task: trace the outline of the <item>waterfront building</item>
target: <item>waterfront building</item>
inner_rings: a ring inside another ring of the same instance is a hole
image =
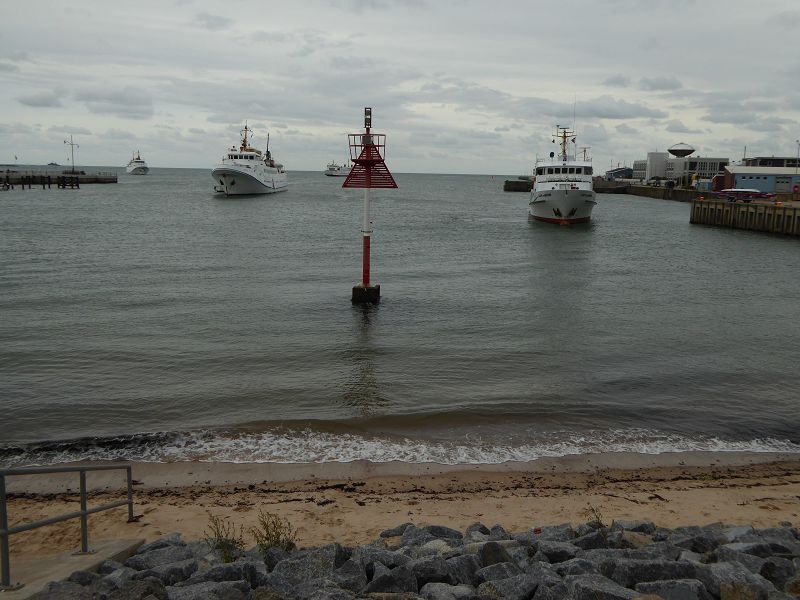
[[[723,189],[736,188],[753,189],[768,193],[795,193],[800,192],[800,167],[796,166],[788,167],[729,165],[725,167]]]
[[[633,180],[644,180],[645,178],[646,169],[647,161],[645,160],[633,160],[632,175]]]
[[[667,174],[668,153],[664,152],[649,152],[646,159],[645,180],[648,181],[654,178],[665,178]]]
[[[687,156],[688,157],[672,158],[667,161],[667,168],[666,177],[676,182],[679,186],[688,187],[692,186],[693,181],[699,180],[712,180],[715,176],[724,174],[725,169],[730,163],[730,158],[714,157],[709,157]]]
[[[617,179],[634,179],[634,173],[632,167],[618,167],[609,170],[605,172],[605,179],[610,181]]]
[[[742,162],[742,166],[755,167],[759,166],[764,167],[798,167],[798,157],[773,157],[760,157],[744,158]]]

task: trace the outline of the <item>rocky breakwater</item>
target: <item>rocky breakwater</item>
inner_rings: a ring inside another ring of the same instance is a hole
[[[276,547],[251,549],[227,563],[205,541],[184,542],[177,533],[144,546],[123,564],[106,561],[97,572],[74,572],[67,581],[53,583],[34,597],[38,600],[153,600],[215,599],[220,600],[410,600],[420,598],[428,600],[624,600],[637,598],[675,600],[787,600],[800,597],[800,533],[788,523],[776,528],[756,530],[751,527],[719,524],[663,529],[650,522],[617,521],[608,526],[593,521],[574,528],[569,524],[536,528],[511,534],[498,525],[489,528],[476,522],[463,533],[443,526],[418,527],[410,523],[385,531],[373,543],[350,548],[335,543],[287,552]]]

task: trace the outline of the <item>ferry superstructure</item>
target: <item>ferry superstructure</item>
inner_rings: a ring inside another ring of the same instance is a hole
[[[334,161],[333,161],[327,165],[324,175],[334,177],[347,177],[350,172],[353,166],[347,163],[340,165],[338,164]]]
[[[126,168],[126,173],[134,175],[143,175],[149,173],[149,168],[145,161],[141,158],[139,150],[133,155]]]
[[[215,184],[214,191],[228,196],[239,195],[254,195],[267,194],[285,191],[288,187],[288,180],[283,165],[275,162],[269,149],[269,135],[267,139],[267,147],[264,153],[257,149],[250,146],[248,135],[253,132],[246,124],[242,132],[242,138],[239,148],[232,146],[218,164],[214,168],[211,174]]]
[[[554,138],[559,144],[559,153],[550,152],[550,158],[536,159],[534,180],[529,207],[529,217],[535,220],[566,225],[590,221],[592,211],[596,203],[592,182],[593,172],[591,158],[587,157],[584,149],[582,160],[578,159],[576,155],[568,153],[568,145],[576,142],[575,133],[569,129],[557,126]]]

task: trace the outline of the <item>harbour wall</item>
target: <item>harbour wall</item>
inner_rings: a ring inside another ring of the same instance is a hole
[[[91,184],[118,183],[117,172],[93,172],[62,170],[6,170],[0,172],[0,186],[18,186],[26,188],[47,185],[49,181],[55,184],[57,180],[66,178],[75,181],[80,184]]]
[[[782,234],[794,236],[800,236],[800,202],[752,202],[748,203],[717,200],[702,200],[698,198],[692,201],[690,223]]]

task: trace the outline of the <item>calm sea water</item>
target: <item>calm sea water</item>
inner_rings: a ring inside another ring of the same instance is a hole
[[[687,204],[629,196],[602,195],[590,224],[566,228],[526,220],[528,194],[502,193],[503,177],[399,174],[399,189],[374,194],[373,278],[382,286],[382,304],[369,310],[350,305],[351,288],[360,278],[360,216],[362,192],[341,190],[342,179],[292,171],[290,191],[275,196],[229,199],[213,197],[208,170],[155,169],[146,177],[121,176],[118,185],[85,186],[80,190],[17,190],[0,193],[0,460],[7,464],[55,462],[80,458],[130,458],[146,460],[341,461],[358,459],[480,463],[597,451],[746,450],[800,451],[800,398],[797,240],[690,225]]]

